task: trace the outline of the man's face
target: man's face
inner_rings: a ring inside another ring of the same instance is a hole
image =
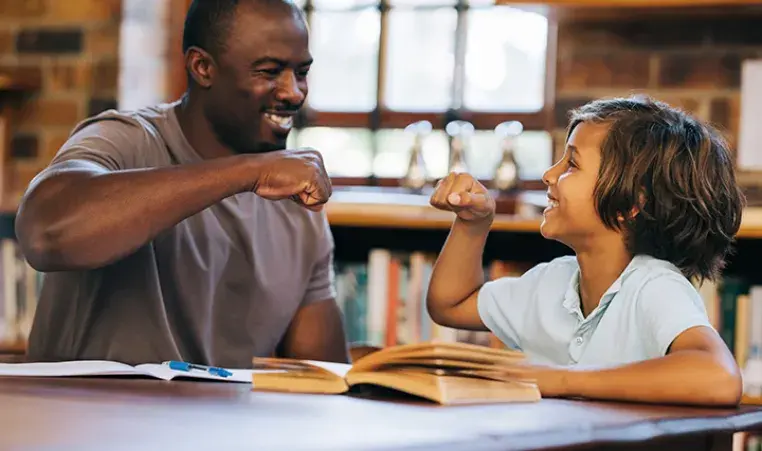
[[[255,153],[283,149],[297,112],[304,102],[308,91],[307,76],[312,60],[309,50],[307,26],[297,12],[281,7],[257,11],[243,1],[238,7],[231,28],[228,33],[225,47],[216,58],[217,70],[206,104],[205,113],[220,141],[237,153]]]

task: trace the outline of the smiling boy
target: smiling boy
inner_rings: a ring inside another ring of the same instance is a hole
[[[712,279],[718,276],[740,224],[744,199],[736,183],[728,146],[716,131],[680,111],[647,98],[597,100],[573,112],[563,157],[542,176],[548,188],[548,207],[544,210],[541,232],[545,238],[561,241],[576,252],[536,266],[520,277],[507,277],[483,283],[482,254],[496,205],[485,188],[467,174],[452,174],[442,181],[431,198],[432,205],[458,214],[434,269],[426,302],[434,321],[450,327],[493,331],[506,345],[523,350],[531,363],[523,371],[537,379],[543,396],[569,396],[621,400],[734,406],[741,400],[741,374],[731,353],[709,322],[701,298],[689,278]]]
[[[307,76],[311,63],[307,26],[302,12],[287,0],[194,0],[186,17],[183,44],[189,88],[181,100],[132,112],[109,111],[80,123],[47,168],[33,180],[21,204],[16,225],[18,239],[29,264],[46,274],[28,346],[31,360],[103,359],[134,363],[174,360],[233,367],[250,367],[252,356],[279,356],[346,362],[348,355],[340,314],[333,295],[333,239],[322,207],[332,191],[320,154],[312,150],[285,150],[286,139],[308,92]]]

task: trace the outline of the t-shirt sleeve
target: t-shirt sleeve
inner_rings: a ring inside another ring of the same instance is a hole
[[[697,326],[703,326],[712,327],[707,315],[703,301],[697,290],[686,280],[681,279],[679,275],[662,275],[647,281],[641,289],[637,299],[637,311],[640,329],[644,335],[644,341],[648,355],[659,357],[666,355],[667,351],[675,339],[682,333],[688,329]]]
[[[324,211],[322,215],[320,238],[318,242],[318,246],[317,257],[313,265],[312,271],[302,304],[305,305],[315,302],[332,299],[336,298],[335,283],[334,258],[334,242],[332,233]]]
[[[527,307],[548,263],[541,263],[518,277],[503,277],[485,283],[478,292],[477,306],[480,317],[485,326],[505,344],[513,349],[521,349],[521,338],[524,334],[522,324]]]
[[[72,160],[82,160],[95,163],[110,171],[135,168],[135,155],[146,145],[146,130],[136,121],[125,118],[107,117],[95,117],[86,120],[78,125],[51,161],[50,165]]]

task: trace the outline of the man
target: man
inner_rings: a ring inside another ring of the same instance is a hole
[[[46,273],[27,352],[32,360],[105,359],[129,363],[156,362],[172,359],[231,367],[249,367],[253,356],[281,356],[344,362],[349,361],[340,314],[333,297],[333,240],[322,208],[332,191],[320,154],[310,150],[283,150],[295,115],[307,96],[307,74],[312,60],[308,47],[308,30],[301,11],[285,0],[194,0],[186,19],[183,45],[190,88],[180,101],[128,113],[110,111],[82,122],[48,167],[33,180],[21,204],[15,230],[29,264]]]

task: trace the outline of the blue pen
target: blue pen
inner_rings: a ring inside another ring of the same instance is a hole
[[[233,373],[223,368],[207,366],[184,362],[176,361],[163,362],[168,365],[171,369],[181,371],[189,372],[192,370],[198,370],[210,373],[210,374],[221,377],[229,377],[233,375]]]

